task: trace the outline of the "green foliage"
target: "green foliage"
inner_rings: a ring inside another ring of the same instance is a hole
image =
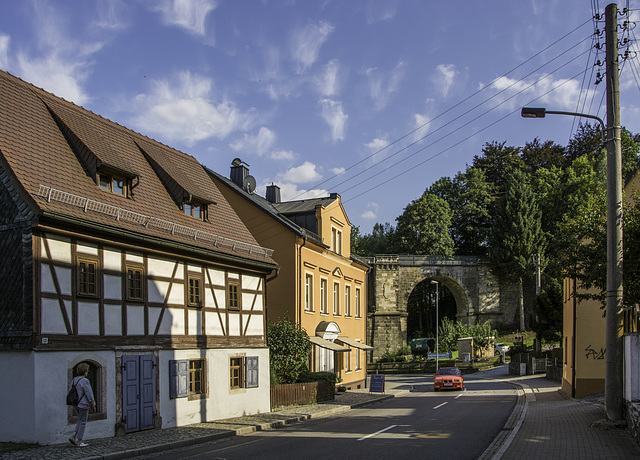
[[[394,352],[392,352],[388,349],[384,352],[382,356],[377,361],[383,363],[386,362],[407,362],[406,356],[411,354],[411,350],[410,346],[406,345],[399,349]]]
[[[497,330],[491,327],[490,322],[470,326],[466,325],[459,321],[455,323],[447,318],[443,318],[439,331],[439,347],[444,350],[448,350],[450,347],[453,351],[458,349],[458,339],[468,337],[473,337],[475,347],[483,349],[489,345],[492,339],[497,336]]]
[[[501,276],[518,279],[534,273],[533,254],[544,252],[544,238],[541,225],[541,215],[537,203],[537,199],[526,175],[520,170],[515,170],[508,175],[505,187],[505,192],[496,209],[494,223],[491,235],[491,250],[490,257],[494,270]]]
[[[398,252],[395,228],[389,223],[382,224],[376,223],[373,228],[371,234],[360,235],[359,228],[355,240],[353,238],[353,232],[352,230],[351,251],[360,256],[371,257],[377,254],[390,254]]]
[[[402,253],[427,255],[431,254],[448,255],[453,254],[453,242],[449,234],[452,216],[451,209],[448,202],[427,191],[419,199],[411,202],[405,209],[402,215],[397,218],[398,225],[396,231],[400,248]]]
[[[272,382],[281,384],[290,383],[295,383],[302,374],[308,372],[307,361],[311,346],[306,331],[293,324],[286,318],[268,326],[267,334],[270,351],[270,355]]]
[[[540,340],[545,343],[556,343],[561,342],[562,337],[563,317],[562,312],[563,302],[562,279],[550,279],[536,300],[535,311],[538,320],[533,319],[530,323],[532,329]]]

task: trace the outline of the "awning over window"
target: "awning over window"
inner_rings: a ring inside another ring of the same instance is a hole
[[[351,350],[347,347],[341,346],[323,338],[315,336],[308,337],[309,341],[318,346],[331,350],[338,352],[348,352]]]
[[[372,350],[375,348],[373,347],[356,341],[347,337],[341,337],[341,336],[336,339],[346,345],[364,350]]]

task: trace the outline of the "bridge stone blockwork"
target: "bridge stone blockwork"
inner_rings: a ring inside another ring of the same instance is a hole
[[[379,255],[367,260],[373,268],[369,274],[368,317],[368,343],[375,347],[371,357],[375,361],[387,351],[395,351],[407,343],[407,332],[408,302],[410,294],[419,283],[425,280],[434,280],[447,287],[454,296],[456,303],[456,319],[470,325],[491,321],[494,326],[498,323],[509,324],[517,323],[518,307],[521,289],[520,283],[507,283],[494,276],[487,261],[473,256],[415,256]]]

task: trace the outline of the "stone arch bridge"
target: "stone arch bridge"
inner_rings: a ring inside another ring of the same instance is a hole
[[[489,261],[473,256],[422,256],[400,255],[378,255],[367,260],[372,267],[369,275],[368,316],[368,344],[376,347],[371,358],[375,361],[388,350],[392,352],[407,344],[407,311],[409,296],[419,283],[426,280],[434,280],[447,287],[451,292],[456,302],[456,319],[470,325],[491,321],[493,325],[498,323],[511,324],[517,319],[517,308],[520,296],[520,284],[499,281],[490,270]]]

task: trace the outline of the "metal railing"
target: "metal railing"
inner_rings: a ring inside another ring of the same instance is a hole
[[[181,235],[200,241],[204,241],[216,247],[231,249],[237,251],[269,257],[273,255],[273,250],[206,232],[165,220],[141,214],[59,190],[48,186],[40,185],[37,195],[44,198],[49,202],[55,201],[81,208],[86,212],[91,211],[111,216],[117,221],[126,221],[146,227],[158,228],[174,234]]]

